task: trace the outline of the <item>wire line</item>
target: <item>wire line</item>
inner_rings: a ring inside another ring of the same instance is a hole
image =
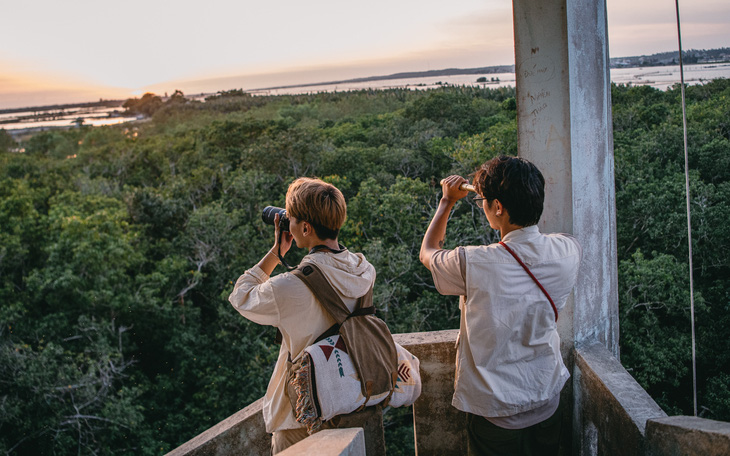
[[[693,281],[693,267],[691,217],[690,202],[690,192],[688,154],[687,123],[684,72],[682,53],[681,28],[680,23],[679,0],[675,0],[677,24],[677,29],[679,52],[679,60],[681,84],[681,97],[683,124],[684,148],[685,172],[686,199],[689,261],[690,299],[691,323],[691,338],[692,360],[693,386],[693,398],[694,416],[697,417],[697,387],[696,364],[694,300]]]

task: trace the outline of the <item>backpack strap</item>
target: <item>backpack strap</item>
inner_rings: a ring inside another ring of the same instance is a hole
[[[291,272],[303,281],[325,309],[332,317],[339,326],[349,317],[351,313],[319,268],[315,265],[311,263],[303,263],[297,268]]]

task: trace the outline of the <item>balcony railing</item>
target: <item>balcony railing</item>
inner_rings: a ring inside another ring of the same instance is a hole
[[[607,349],[599,344],[585,347],[575,347],[573,354],[572,381],[563,392],[572,396],[573,410],[566,418],[565,428],[571,429],[562,445],[562,454],[587,455],[618,455],[730,455],[730,423],[680,416],[668,417]],[[418,455],[466,455],[466,415],[451,406],[453,390],[456,330],[420,333],[396,334],[394,339],[419,358],[423,383],[422,394],[414,405],[414,437]],[[243,454],[269,456],[271,437],[265,432],[260,399],[169,453],[174,456],[215,455],[219,456]],[[352,455],[365,454],[366,440],[362,431],[349,429],[329,431],[311,436],[282,454]]]

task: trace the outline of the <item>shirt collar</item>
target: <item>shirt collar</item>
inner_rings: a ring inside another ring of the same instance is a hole
[[[520,242],[534,237],[540,234],[540,232],[537,225],[531,225],[520,229],[514,230],[506,234],[502,239],[502,241]]]

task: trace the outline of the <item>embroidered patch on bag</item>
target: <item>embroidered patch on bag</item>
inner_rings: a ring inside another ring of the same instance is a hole
[[[339,351],[341,351],[347,354],[347,349],[342,338],[338,338],[337,342],[334,342],[331,338],[327,337],[325,340],[331,345],[317,345],[322,351],[327,362],[334,351],[335,355],[337,361],[339,373],[341,378],[345,376],[342,361]]]
[[[400,380],[404,382],[407,382],[410,377],[410,367],[408,366],[404,363],[403,363],[398,366],[398,380]]]

